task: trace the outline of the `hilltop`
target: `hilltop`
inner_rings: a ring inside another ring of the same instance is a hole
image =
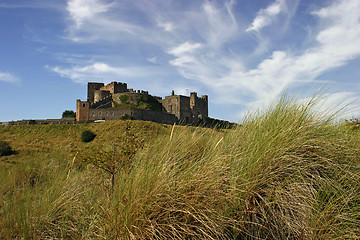
[[[150,139],[153,137],[164,134],[169,132],[169,128],[172,125],[163,125],[151,122],[132,120],[125,121],[117,120],[98,123],[73,124],[27,125],[0,126],[0,133],[1,139],[8,141],[13,148],[17,151],[17,155],[7,156],[5,161],[14,161],[15,163],[21,160],[25,160],[31,158],[35,155],[41,155],[59,151],[59,149],[69,154],[73,153],[82,148],[107,142],[109,143],[115,140],[122,135],[127,125],[130,126],[140,135],[146,139]],[[86,144],[80,141],[81,132],[85,130],[90,130],[97,134],[97,135],[93,142],[89,144]]]

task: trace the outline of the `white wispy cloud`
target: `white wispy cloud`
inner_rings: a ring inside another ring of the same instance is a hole
[[[140,35],[143,33],[141,27],[127,22],[117,17],[114,10],[121,11],[122,10],[115,1],[110,3],[99,0],[68,0],[66,9],[68,13],[70,21],[68,27],[68,38],[76,42],[112,41],[116,41],[124,37],[123,33],[135,35]]]
[[[187,41],[184,43],[180,44],[180,45],[173,48],[167,51],[169,52],[167,53],[180,57],[184,55],[193,53],[196,49],[201,48],[202,45],[199,43],[191,43]]]
[[[20,78],[15,75],[15,74],[7,72],[4,72],[0,71],[0,81],[8,82],[13,83],[18,83],[20,82]]]
[[[190,66],[193,60],[198,60],[200,50],[206,51],[209,56],[217,57],[215,51],[220,51],[221,46],[238,33],[236,19],[232,12],[232,8],[235,3],[234,1],[227,1],[218,5],[212,2],[206,1],[200,4],[194,9],[185,10],[169,8],[165,11],[157,6],[156,3],[146,1],[138,5],[134,2],[124,5],[120,1],[115,4],[102,2],[101,0],[92,0],[90,11],[88,6],[83,7],[86,10],[80,10],[87,2],[80,0],[69,0],[67,10],[72,20],[69,22],[70,38],[75,41],[94,41],[98,42],[107,41],[115,41],[123,39],[126,41],[135,41],[139,44],[150,43],[158,49],[176,57],[177,58],[169,61],[170,65],[179,67],[185,64]],[[130,21],[134,18],[127,18],[124,9],[129,8],[134,11],[133,7],[140,7],[135,10],[141,12],[143,17],[151,24],[146,27]],[[201,68],[201,63],[194,63],[192,67],[195,70]],[[193,75],[184,70],[178,69],[182,74]],[[146,60],[153,62],[154,59],[150,57],[145,57]],[[213,70],[221,70],[219,67],[214,65]],[[207,63],[211,62],[206,56],[204,59]],[[194,38],[198,38],[200,42],[191,40]],[[198,71],[205,74],[207,69],[203,68],[204,71]],[[92,11],[93,8],[98,8],[100,11]],[[80,29],[77,25],[83,25]],[[196,53],[196,57],[192,57]]]
[[[174,24],[171,22],[167,22],[160,20],[157,21],[157,26],[163,29],[164,31],[171,32],[174,30]]]
[[[70,0],[72,1],[68,1],[67,7],[67,11],[68,11],[70,16],[75,23],[77,28],[81,28],[86,21],[91,21],[91,22],[102,14],[107,12],[111,7],[114,3],[105,4],[97,0]]]
[[[76,82],[83,83],[90,81],[107,81],[115,79],[127,79],[146,75],[148,73],[145,68],[131,67],[126,68],[120,67],[114,67],[102,62],[95,62],[95,63],[83,66],[79,66],[77,65],[69,68],[65,68],[57,66],[53,67],[47,65],[46,68],[58,74],[63,77],[71,79]]]
[[[147,58],[148,61],[152,63],[156,63],[157,61],[157,57],[150,57],[152,58]]]
[[[262,29],[264,27],[271,24],[280,13],[286,9],[286,4],[285,0],[275,0],[277,1],[271,4],[266,8],[265,9],[261,9],[257,14],[257,15],[251,24],[246,30],[247,31],[258,31]]]
[[[237,103],[242,104],[245,102],[238,99],[235,92],[253,97],[253,102],[263,101],[266,99],[270,99],[278,95],[293,83],[298,82],[306,82],[313,81],[322,74],[345,64],[356,57],[360,56],[360,45],[357,43],[360,38],[360,21],[359,23],[360,12],[353,9],[360,9],[360,2],[356,0],[348,0],[346,1],[339,1],[314,13],[318,18],[320,26],[324,26],[315,36],[314,42],[313,46],[303,50],[301,54],[294,54],[290,49],[287,51],[281,50],[273,51],[271,55],[263,60],[254,68],[248,69],[244,69],[241,64],[241,60],[235,57],[222,53],[214,59],[204,54],[197,54],[187,55],[187,58],[197,64],[176,64],[179,68],[184,77],[191,77],[216,88],[221,98],[231,103]],[[220,67],[220,70],[214,70],[214,65]],[[235,90],[233,94],[229,94],[229,89]]]

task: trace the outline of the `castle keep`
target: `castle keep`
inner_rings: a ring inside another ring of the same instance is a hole
[[[208,117],[208,95],[198,97],[196,92],[190,93],[190,96],[175,95],[173,90],[171,95],[164,98],[153,96],[146,91],[128,89],[126,83],[112,82],[106,86],[102,83],[94,83],[88,82],[87,102],[77,99],[76,106],[76,121],[101,120],[111,120],[122,119],[128,117],[133,119],[157,122],[171,124],[179,122],[188,123],[195,123]]]

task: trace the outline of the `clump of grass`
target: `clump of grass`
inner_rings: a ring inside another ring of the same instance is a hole
[[[232,205],[231,216],[237,220],[238,235],[242,237],[283,239],[290,238],[309,238],[322,239],[352,236],[359,231],[359,215],[356,207],[346,209],[351,212],[345,211],[344,202],[351,202],[360,200],[359,194],[340,194],[336,202],[328,198],[323,198],[323,189],[330,184],[351,181],[346,184],[351,193],[360,187],[358,170],[359,166],[359,158],[356,153],[359,149],[359,145],[351,147],[347,144],[351,137],[343,125],[336,124],[331,121],[331,116],[327,118],[320,116],[314,111],[317,102],[315,98],[304,104],[298,104],[296,100],[283,97],[278,103],[272,106],[265,112],[251,115],[244,121],[243,126],[232,132],[224,139],[224,144],[231,166],[231,192]],[[318,205],[325,206],[333,205],[332,215],[327,214],[328,222],[319,219],[319,213],[323,214],[326,207],[319,212]],[[332,228],[337,229],[337,233],[328,231]]]
[[[0,238],[97,239],[101,238],[116,239],[334,239],[356,239],[360,234],[360,138],[357,132],[344,123],[334,123],[330,117],[326,118],[315,111],[317,102],[315,98],[301,105],[294,99],[284,97],[265,111],[251,114],[235,129],[218,130],[179,126],[165,127],[137,122],[107,122],[102,125],[91,124],[77,128],[73,135],[78,136],[86,126],[100,134],[93,142],[76,146],[77,150],[65,148],[38,153],[32,162],[22,162],[8,169],[0,169]],[[101,144],[112,144],[113,138],[102,133],[119,131],[119,136],[126,128],[126,124],[131,124],[146,139],[144,147],[131,156],[131,167],[116,167],[114,190],[106,173],[90,165],[79,167],[75,162],[80,159],[76,151],[94,149]]]
[[[123,236],[132,236],[136,238],[151,239],[161,239],[176,238],[180,239],[191,238],[202,239],[211,237],[218,238],[224,235],[224,218],[221,212],[223,197],[221,191],[217,191],[223,183],[223,163],[210,158],[213,152],[207,151],[216,146],[216,140],[221,139],[221,134],[211,130],[205,131],[198,129],[175,128],[170,137],[160,138],[153,142],[145,151],[141,153],[133,163],[132,171],[128,174],[119,174],[118,187],[115,191],[114,201],[108,212],[108,221],[112,223],[108,231],[113,233],[112,238]],[[213,136],[211,138],[205,137],[207,135]],[[208,201],[211,195],[212,200]]]

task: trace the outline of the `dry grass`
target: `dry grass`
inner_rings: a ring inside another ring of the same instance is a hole
[[[117,176],[114,194],[110,193],[111,183],[108,175],[90,165],[81,165],[78,151],[90,151],[100,145],[114,141],[114,137],[122,135],[128,122],[120,121],[83,125],[53,126],[17,126],[0,128],[1,137],[10,142],[19,153],[15,156],[1,157],[0,184],[0,238],[7,239],[224,239],[358,239],[360,235],[360,141],[358,131],[344,124],[335,123],[314,111],[315,99],[301,105],[285,97],[266,111],[250,115],[239,128],[224,131],[178,126],[161,126],[157,124],[134,121],[130,122],[134,131],[145,139],[145,147],[138,151],[130,171],[121,170]],[[80,141],[80,134],[85,129],[89,129],[98,135],[93,142],[85,144]]]

